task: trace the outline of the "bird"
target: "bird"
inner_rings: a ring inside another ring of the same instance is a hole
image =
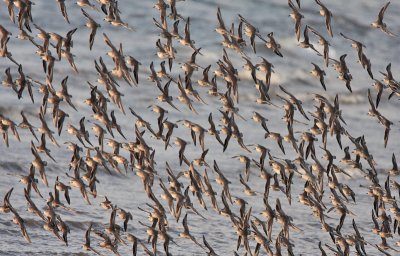
[[[268,41],[263,38],[259,35],[258,36],[261,40],[265,42],[265,44],[266,48],[270,49],[277,55],[281,57],[283,57],[283,56],[279,49],[281,48],[281,45],[278,43],[276,41],[273,35],[273,32],[271,32],[267,34],[268,39],[269,39]]]
[[[17,224],[20,228],[21,233],[25,239],[28,243],[31,243],[31,240],[29,235],[26,229],[25,224],[25,220],[21,218],[21,217],[16,210],[9,202],[8,204],[10,210],[14,215],[13,219],[13,223]]]
[[[329,63],[329,48],[330,44],[320,33],[310,26],[308,26],[308,27],[312,33],[319,37],[318,43],[323,46],[323,56],[326,67],[328,67]]]
[[[261,153],[259,163],[260,161],[261,168],[264,169],[264,164],[267,153],[271,150],[259,144],[256,144],[254,149],[258,152]]]
[[[373,85],[375,90],[377,90],[377,96],[375,106],[376,104],[376,108],[378,108],[383,91],[386,87],[383,83],[378,80],[374,79],[374,83]]]
[[[46,220],[43,214],[35,204],[32,200],[27,189],[25,187],[24,190],[25,197],[27,201],[28,207],[28,211],[35,214],[41,218],[42,220]]]
[[[197,83],[201,86],[211,86],[211,82],[209,80],[209,76],[208,74],[211,67],[211,63],[210,65],[206,67],[203,71],[203,78],[198,80],[197,79]]]
[[[101,25],[96,22],[84,9],[81,9],[81,10],[83,14],[88,20],[86,24],[84,25],[87,27],[92,30],[91,31],[89,38],[89,49],[92,50],[93,45],[97,29],[101,27]]]
[[[224,144],[221,139],[219,135],[219,131],[217,130],[212,117],[212,113],[210,113],[208,119],[209,125],[210,123],[210,128],[207,130],[209,135],[214,135],[219,143],[223,146]]]
[[[313,50],[319,55],[321,54],[316,50],[316,49],[313,44],[310,43],[309,34],[308,36],[308,31],[310,30],[308,25],[306,25],[304,29],[303,36],[304,37],[303,41],[300,42],[298,46],[302,48],[309,48]]]
[[[92,203],[90,202],[86,188],[86,186],[83,181],[79,175],[79,174],[76,170],[74,176],[72,176],[67,173],[66,174],[70,179],[70,183],[71,187],[75,187],[79,189],[82,195],[82,196],[89,205]]]
[[[12,88],[17,94],[18,92],[16,83],[14,83],[11,73],[10,68],[9,66],[5,71],[6,77],[2,81],[3,86]]]
[[[71,187],[66,185],[63,183],[59,181],[59,177],[57,175],[55,185],[56,190],[62,192],[63,190],[65,198],[68,204],[70,204],[70,200],[69,191],[71,188]]]
[[[350,85],[350,83],[352,79],[352,75],[350,74],[349,70],[345,61],[347,54],[344,54],[340,56],[340,61],[334,60],[334,64],[333,65],[335,69],[339,74],[338,78],[346,82],[346,86],[348,90],[352,93],[351,83]]]
[[[219,25],[215,30],[217,33],[222,35],[229,34],[229,31],[226,29],[223,18],[222,17],[220,7],[218,7],[217,10],[217,17]]]
[[[238,14],[239,18],[239,20],[245,24],[244,30],[244,34],[250,38],[250,42],[254,53],[256,53],[256,49],[255,36],[258,35],[259,31],[259,30],[246,20],[242,15]]]
[[[48,182],[46,173],[45,172],[45,167],[47,166],[47,162],[42,160],[38,153],[38,152],[35,146],[31,142],[31,151],[33,155],[35,158],[31,163],[34,168],[39,171],[39,173],[43,182],[46,186],[48,186]]]
[[[250,187],[245,181],[241,175],[240,173],[239,175],[239,179],[240,183],[244,186],[244,190],[243,191],[246,195],[250,196],[254,196],[258,193],[257,192],[250,188]]]
[[[288,1],[288,4],[292,11],[289,16],[294,20],[295,24],[295,33],[297,41],[301,40],[300,39],[301,27],[301,19],[304,18],[304,17],[294,5],[291,1]]]
[[[246,70],[251,72],[251,76],[252,76],[254,82],[256,83],[257,81],[256,72],[257,66],[253,64],[249,58],[244,56],[242,57],[246,62],[246,64],[244,64],[243,68]]]
[[[283,86],[279,85],[279,88],[285,93],[289,96],[289,101],[293,104],[297,106],[297,108],[302,115],[308,120],[309,120],[308,116],[305,113],[302,107],[302,102],[299,100],[292,94],[286,90]]]
[[[173,97],[169,95],[169,88],[170,84],[172,81],[172,79],[170,79],[162,88],[157,82],[157,86],[162,93],[162,94],[157,97],[157,101],[158,100],[161,102],[165,102],[167,103],[176,110],[179,111],[181,111],[172,103]]]
[[[198,242],[194,236],[190,234],[189,229],[187,222],[187,213],[186,213],[184,218],[182,222],[182,223],[184,230],[184,231],[179,234],[180,237],[192,240],[195,244],[202,248],[204,247]]]
[[[26,88],[27,86],[29,95],[32,101],[33,104],[34,102],[34,101],[32,89],[32,85],[28,78],[27,80],[26,77],[23,71],[22,65],[19,65],[18,69],[19,77],[15,81],[16,86],[19,87],[18,94],[18,99],[20,99],[25,88]]]
[[[326,76],[326,74],[324,70],[320,68],[317,64],[313,63],[311,63],[314,67],[314,69],[310,71],[311,74],[316,77],[319,78],[321,84],[324,90],[326,91],[326,87],[324,79],[324,76]]]
[[[65,4],[65,0],[57,0],[57,1],[59,5],[60,10],[62,15],[67,22],[70,23],[68,16],[67,9]]]
[[[5,27],[1,25],[0,28],[1,39],[0,40],[0,47],[4,47],[3,46],[7,38],[8,37],[13,34],[10,32],[5,28],[3,28]]]
[[[386,34],[392,37],[397,36],[397,35],[390,31],[387,27],[386,23],[383,22],[384,15],[390,3],[390,1],[389,1],[381,8],[378,15],[378,19],[371,23],[371,26],[374,28],[378,28]]]
[[[97,255],[101,255],[97,250],[92,247],[91,246],[91,240],[90,236],[92,228],[92,224],[91,222],[88,228],[85,233],[85,242],[82,247],[86,251],[92,251]]]
[[[39,118],[41,122],[42,126],[38,128],[38,132],[42,134],[44,134],[48,136],[52,143],[58,147],[60,146],[56,140],[53,135],[55,133],[51,130],[50,130],[44,117],[45,113],[44,114],[44,109],[42,106],[40,109]]]
[[[267,126],[266,123],[268,120],[268,119],[262,116],[262,115],[255,111],[253,111],[253,115],[252,118],[255,122],[260,123],[261,123],[262,128],[263,128],[268,134],[269,130]]]
[[[199,50],[195,48],[194,44],[195,42],[191,39],[190,32],[190,18],[189,16],[186,20],[186,22],[184,32],[185,36],[178,41],[182,44],[182,45],[191,47],[195,52]]]
[[[210,251],[206,253],[208,254],[206,255],[213,256],[218,256],[218,254],[216,254],[214,250],[207,241],[204,235],[203,236],[203,240],[204,246]]]
[[[244,155],[238,155],[231,157],[234,158],[238,158],[240,162],[245,163],[245,173],[246,181],[249,181],[250,173],[250,165],[251,161],[250,161],[249,157],[248,157]]]
[[[124,57],[126,57],[126,64],[127,64],[133,67],[133,72],[136,84],[140,83],[139,82],[139,74],[138,76],[139,71],[139,67],[141,64],[138,60],[133,57],[129,55]]]
[[[364,50],[362,49],[367,47],[362,43],[359,41],[353,39],[345,35],[341,32],[340,31],[340,35],[347,40],[351,41],[352,42],[351,46],[357,50],[357,52],[359,60],[361,60],[361,56],[363,51]]]
[[[3,205],[0,206],[0,212],[2,213],[6,213],[10,212],[11,209],[9,205],[9,200],[11,196],[12,192],[14,188],[12,187],[5,195],[3,201]]]
[[[179,76],[178,83],[178,88],[180,92],[180,93],[177,98],[178,98],[179,101],[186,105],[189,109],[190,110],[194,113],[198,115],[198,113],[194,107],[192,103],[193,100],[189,98],[187,93],[185,89],[184,90],[183,85],[180,77]]]
[[[109,14],[103,19],[107,21],[112,25],[118,27],[123,27],[131,31],[135,31],[136,29],[136,28],[131,26],[127,23],[122,21],[120,15],[120,11],[118,8],[118,2],[115,2],[115,4],[109,5]]]
[[[30,123],[26,117],[24,112],[22,110],[20,113],[22,117],[22,120],[20,124],[18,124],[18,127],[21,128],[25,129],[29,129],[29,130],[37,141],[39,141],[33,128],[34,128]]]
[[[396,159],[394,152],[392,155],[392,168],[388,171],[389,175],[393,175],[394,176],[399,174],[399,170]]]
[[[263,57],[259,57],[262,59],[262,62],[258,64],[255,65],[256,68],[261,71],[266,72],[266,77],[265,82],[268,87],[270,85],[272,73],[274,72],[272,68],[274,68],[274,65],[268,61]],[[265,91],[268,92],[268,90]]]
[[[97,7],[95,5],[91,4],[89,0],[77,0],[76,3],[79,7],[88,7],[94,10],[98,11]]]
[[[265,134],[265,138],[270,138],[277,141],[278,144],[283,154],[285,154],[285,149],[284,149],[282,141],[283,141],[283,137],[278,133],[274,132],[268,132]]]
[[[384,147],[386,148],[389,136],[390,128],[392,124],[393,126],[393,122],[388,119],[381,114],[376,108],[372,99],[372,98],[369,88],[368,90],[368,98],[370,106],[368,113],[369,116],[376,117],[381,124],[385,127],[384,136]]]
[[[50,154],[51,151],[46,147],[46,145],[45,134],[42,134],[41,137],[41,144],[39,146],[35,146],[31,140],[31,146],[35,148],[37,152],[42,153],[44,153],[55,162],[57,162]]]
[[[179,155],[179,162],[181,166],[184,161],[187,165],[190,165],[190,163],[185,156],[184,153],[186,146],[188,143],[188,142],[178,137],[176,137],[175,144],[180,147],[178,155]]]
[[[325,23],[328,33],[332,38],[333,36],[333,34],[331,26],[331,22],[332,14],[324,4],[319,0],[315,0],[315,1],[320,7],[321,8],[319,12],[320,14],[320,15],[325,17]]]

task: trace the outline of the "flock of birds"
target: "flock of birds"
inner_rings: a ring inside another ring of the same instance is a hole
[[[143,69],[139,60],[124,53],[123,46],[104,33],[100,35],[109,49],[106,56],[111,57],[114,67],[107,66],[102,57],[94,61],[98,79],[94,82],[87,81],[89,87],[85,103],[92,111],[92,120],[81,118],[78,126],[73,124],[63,125],[71,115],[80,115],[68,90],[68,75],[63,79],[60,88],[53,85],[54,67],[62,59],[68,60],[73,72],[80,72],[74,62],[73,46],[75,27],[64,36],[47,30],[34,23],[34,2],[29,0],[5,0],[11,21],[19,28],[20,33],[13,40],[8,29],[0,25],[0,56],[10,61],[1,82],[18,100],[29,96],[33,107],[42,96],[36,116],[28,116],[21,111],[22,121],[13,120],[0,113],[0,131],[5,145],[9,148],[11,134],[20,142],[19,132],[24,128],[31,133],[31,150],[33,158],[29,172],[19,180],[26,186],[24,192],[29,212],[43,222],[43,228],[68,246],[69,224],[63,220],[63,212],[72,210],[76,198],[70,198],[70,189],[78,189],[88,206],[97,195],[96,185],[102,184],[97,172],[124,175],[134,171],[143,183],[143,192],[149,198],[145,208],[138,208],[148,214],[148,220],[139,220],[137,224],[132,224],[135,214],[116,205],[107,198],[99,205],[111,215],[107,226],[89,224],[84,239],[83,250],[99,255],[110,253],[119,255],[118,248],[132,242],[132,255],[140,253],[151,255],[162,254],[173,255],[170,245],[178,247],[180,239],[189,239],[207,255],[225,255],[226,251],[218,251],[207,241],[206,234],[196,238],[190,231],[190,215],[197,215],[203,218],[202,211],[213,211],[231,224],[237,237],[236,255],[273,255],[296,255],[295,245],[290,236],[291,232],[304,232],[290,215],[293,196],[298,197],[300,204],[309,209],[316,221],[320,222],[322,230],[330,235],[331,241],[318,242],[321,255],[348,255],[353,252],[364,256],[372,249],[386,255],[400,252],[387,240],[400,234],[400,210],[393,190],[400,192],[400,185],[392,178],[400,173],[393,153],[393,168],[387,171],[387,178],[383,183],[378,179],[377,164],[369,151],[366,138],[352,136],[340,108],[338,95],[332,100],[314,93],[314,113],[303,109],[301,101],[290,90],[290,86],[279,85],[274,99],[270,94],[271,78],[275,66],[262,56],[256,65],[249,55],[257,52],[260,42],[278,56],[284,58],[279,41],[271,31],[265,38],[249,17],[237,16],[238,25],[226,26],[220,8],[216,10],[217,26],[214,32],[222,37],[223,54],[212,73],[210,65],[203,69],[195,60],[203,55],[202,50],[192,39],[190,31],[190,18],[178,12],[177,0],[158,0],[153,7],[159,12],[159,18],[153,20],[160,33],[155,46],[161,67],[157,72],[153,61],[147,83],[155,85],[161,93],[149,108],[158,115],[156,128],[131,106],[126,114],[120,84],[139,87],[139,72]],[[324,68],[331,64],[348,91],[352,92],[352,76],[346,64],[346,53],[336,60],[329,55],[329,37],[335,36],[331,10],[319,0],[315,0],[315,9],[325,18],[326,32],[301,24],[303,17],[300,0],[288,0],[288,11],[294,22],[295,37],[299,47],[312,49],[308,53],[320,56],[322,64],[310,63],[314,66],[310,73],[319,80],[323,89],[327,91]],[[255,104],[263,104],[285,111],[283,119],[287,135],[269,130],[268,123],[273,122],[254,110],[251,118],[257,125],[252,132],[265,133],[265,141],[275,141],[285,158],[276,157],[280,152],[272,150],[263,143],[247,145],[237,120],[245,121],[238,108],[241,83],[238,74],[238,65],[234,66],[229,55],[236,55],[243,59],[243,70],[248,71],[259,95]],[[373,81],[376,95],[368,89],[369,115],[384,127],[384,148],[389,142],[389,134],[394,123],[377,110],[384,90],[392,97],[400,97],[400,84],[394,77],[389,63],[382,80],[376,79],[364,50],[365,44],[340,33],[357,51],[358,61]],[[342,227],[346,219],[355,214],[350,210],[358,198],[349,185],[339,180],[338,176],[349,176],[348,167],[365,174],[370,184],[367,188],[371,201],[371,230],[382,242],[376,243],[368,241],[359,230],[356,217],[352,221],[352,231],[343,232]],[[85,0],[79,0],[75,3],[80,7],[89,31],[89,51],[99,36],[95,33],[102,28],[89,12],[103,13],[105,21],[118,28],[136,30],[121,18],[121,8],[116,0],[100,0],[95,4]],[[205,136],[215,139],[222,151],[228,154],[230,145],[236,141],[244,153],[235,156],[245,167],[237,180],[229,180],[225,174],[230,171],[219,166],[217,160],[208,161]],[[45,77],[43,81],[32,78],[7,47],[14,40],[24,40],[37,48],[36,53],[42,60]],[[53,183],[46,178],[47,160],[57,162],[46,144],[48,140],[56,147],[60,147],[60,134],[69,138],[65,143],[71,152],[68,174],[60,174]],[[13,207],[13,187],[4,196],[0,212],[11,217],[28,243],[34,240],[19,212],[24,209]],[[196,88],[208,87],[208,97],[217,97],[222,105],[214,106],[220,116],[217,124],[212,112],[208,118],[209,128],[197,123],[197,104],[209,104]],[[156,165],[156,153],[152,146],[155,140],[163,140],[165,150],[173,150],[173,144],[179,148],[179,164],[186,171],[178,172],[167,161],[165,173],[160,162]],[[111,104],[127,118],[135,120],[133,141],[127,140],[114,112],[107,107]],[[199,157],[191,160],[184,152],[190,142],[173,134],[183,127],[188,129]],[[379,29],[389,37],[396,37],[384,21],[384,15],[389,6],[390,1],[383,6],[371,27]],[[334,136],[345,156],[339,160],[328,150],[328,135]],[[253,207],[243,198],[258,195],[265,208],[261,213],[252,212]],[[179,113],[192,111],[194,118],[174,122],[167,117],[169,112]],[[265,180],[265,191],[261,194],[251,188],[252,176],[258,176]],[[169,219],[183,222],[179,238],[169,234]],[[190,58],[177,69],[175,59],[178,50],[193,52]],[[131,224],[146,229],[147,237],[139,237],[128,231]],[[64,0],[57,0],[62,15],[68,24],[70,19]],[[41,187],[55,186],[48,198],[41,194]],[[295,184],[304,188],[300,195],[292,195],[291,187]],[[230,185],[239,182],[243,185],[243,191],[230,191]],[[268,199],[271,191],[279,195],[275,202]],[[170,95],[170,86],[177,88],[180,95]],[[43,210],[34,203],[44,199],[46,204]],[[313,45],[314,34],[322,47]],[[41,125],[36,127],[31,124],[33,118]],[[282,206],[281,200],[287,200],[288,208]],[[40,96],[34,93],[33,87],[39,88]],[[301,125],[309,127],[297,133]],[[100,243],[90,243],[94,236]],[[330,215],[333,210],[339,217]],[[159,196],[154,190],[163,191]]]

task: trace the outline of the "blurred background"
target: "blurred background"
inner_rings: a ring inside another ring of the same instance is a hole
[[[373,77],[381,81],[386,67],[390,62],[395,79],[399,68],[399,37],[390,37],[371,26],[384,2],[380,1],[325,1],[333,16],[332,25],[333,39],[326,33],[324,17],[319,15],[319,8],[314,1],[302,1],[300,11],[303,15],[301,37],[306,23],[316,29],[330,42],[329,57],[337,59],[347,53],[346,62],[353,79],[351,83],[353,93],[349,93],[333,67],[324,67],[323,59],[311,50],[299,48],[294,32],[294,24],[289,15],[291,11],[286,1],[276,0],[262,1],[242,0],[194,1],[177,1],[177,11],[184,17],[190,17],[191,38],[202,53],[195,61],[203,68],[211,64],[210,75],[217,67],[216,62],[222,58],[222,37],[215,32],[218,6],[227,27],[234,22],[237,29],[239,13],[256,27],[265,39],[270,31],[281,46],[282,59],[264,47],[263,41],[256,39],[257,54],[252,53],[248,37],[244,36],[247,43],[244,51],[254,63],[260,63],[260,55],[274,64],[270,92],[272,101],[280,107],[284,104],[275,94],[283,95],[277,85],[282,85],[302,101],[304,110],[314,112],[314,93],[321,94],[333,102],[335,95],[339,95],[342,114],[347,124],[344,128],[355,137],[364,135],[383,181],[386,177],[386,170],[391,168],[391,155],[400,153],[398,95],[388,101],[388,92],[384,91],[378,110],[393,123],[387,147],[383,148],[384,128],[375,118],[367,116],[368,109],[367,90],[372,89],[373,81],[357,61],[357,53],[349,41],[340,36],[340,32],[365,44],[364,53],[371,59]],[[160,69],[156,45],[160,30],[153,24],[153,18],[159,21],[159,13],[154,7],[155,1],[138,1],[120,0],[121,19],[132,27],[134,31],[112,25],[103,20],[103,12],[84,8],[102,27],[98,29],[92,50],[89,50],[89,29],[84,26],[86,21],[75,1],[65,1],[70,25],[62,17],[57,1],[36,1],[32,8],[33,22],[48,32],[55,32],[64,36],[71,29],[78,28],[74,35],[72,52],[79,73],[74,72],[65,58],[55,63],[53,85],[57,90],[61,89],[61,81],[68,75],[68,89],[77,112],[63,102],[60,107],[68,113],[61,136],[56,136],[59,148],[47,141],[47,145],[57,162],[46,159],[48,163],[46,170],[50,186],[47,188],[39,181],[42,194],[47,198],[57,176],[66,184],[69,179],[65,174],[72,154],[64,143],[68,141],[78,142],[65,131],[69,123],[79,128],[79,121],[84,115],[88,121],[87,125],[92,143],[97,141],[90,128],[94,122],[92,110],[83,101],[91,96],[87,80],[95,85],[98,77],[93,62],[102,57],[110,70],[113,62],[106,54],[109,50],[103,39],[103,33],[107,34],[115,46],[122,44],[124,54],[132,56],[141,62],[138,87],[131,87],[123,80],[118,81],[126,116],[113,103],[108,104],[110,110],[115,110],[116,117],[128,141],[134,141],[134,125],[136,118],[129,113],[128,106],[157,128],[157,115],[148,108],[160,93],[155,84],[148,79],[150,72],[149,65],[153,62],[156,70]],[[27,175],[33,156],[30,149],[32,137],[29,131],[18,129],[21,139],[20,143],[10,134],[10,147],[0,142],[0,197],[13,187],[12,203],[25,220],[33,244],[27,244],[21,235],[18,227],[11,222],[11,215],[0,215],[1,255],[82,255],[85,231],[91,221],[99,229],[108,222],[110,212],[98,207],[105,194],[113,203],[134,214],[128,230],[139,237],[146,237],[145,228],[137,223],[148,215],[137,208],[145,208],[148,201],[139,178],[131,171],[127,175],[99,173],[98,196],[89,206],[74,188],[71,193],[73,211],[57,210],[71,228],[68,248],[52,234],[42,228],[43,223],[26,211],[23,184],[19,183],[19,175]],[[253,111],[257,111],[267,118],[270,131],[286,134],[286,126],[282,119],[284,112],[282,108],[254,103],[258,95],[249,72],[243,70],[244,60],[234,51],[226,50],[239,74],[239,112],[246,120],[236,119],[242,133],[246,145],[259,143],[269,148],[274,156],[295,159],[297,154],[285,143],[286,155],[282,154],[275,141],[264,139],[264,132],[251,118]],[[292,192],[294,202],[289,207],[280,192],[272,192],[270,201],[273,206],[276,198],[280,197],[285,209],[293,218],[293,222],[302,229],[301,233],[291,232],[295,255],[318,254],[318,241],[329,241],[329,234],[321,232],[319,221],[311,216],[310,208],[297,203],[297,196],[302,192],[304,181],[295,176]],[[250,146],[252,153],[247,153],[232,139],[225,153],[213,137],[206,135],[206,146],[209,150],[206,160],[210,165],[216,160],[226,176],[232,181],[231,190],[234,195],[243,197],[253,209],[253,214],[258,217],[263,209],[262,196],[245,196],[238,177],[245,167],[232,156],[243,154],[258,160],[259,154]],[[212,210],[204,211],[197,202],[193,202],[207,221],[194,214],[188,214],[190,230],[199,242],[204,234],[220,256],[230,254],[236,249],[236,234],[227,218],[218,215]],[[340,176],[338,178],[351,186],[356,193],[357,203],[349,206],[355,215],[346,218],[343,232],[350,230],[352,217],[356,220],[365,239],[373,243],[380,243],[379,237],[370,233],[373,226],[370,215],[373,200],[366,194],[368,182],[360,171],[348,170],[352,177]],[[0,24],[12,33],[7,46],[14,59],[22,65],[24,73],[37,80],[45,82],[41,58],[34,52],[38,49],[30,42],[17,39],[18,27],[10,21],[6,6],[3,2],[0,7]],[[35,102],[33,105],[26,91],[20,100],[10,88],[0,87],[0,114],[19,124],[21,120],[20,111],[24,111],[33,125],[39,128],[38,114],[42,96],[36,84],[33,89]],[[175,85],[170,87],[170,94],[174,96],[174,102],[181,111],[176,111],[164,103],[160,105],[169,110],[167,119],[174,122],[187,119],[206,127],[209,113],[213,113],[215,123],[219,123],[221,104],[219,98],[207,96],[207,89],[195,86],[208,105],[193,102],[199,116],[192,113],[175,98],[179,92]],[[165,151],[163,142],[152,138],[146,133],[147,140],[156,152],[158,178],[166,181],[165,162],[169,162],[176,173],[186,170],[178,162],[178,148],[174,146]],[[177,238],[183,227],[171,217],[169,231],[179,246],[171,244],[171,252],[176,255],[199,255],[205,252],[189,240]],[[183,75],[182,64],[190,59],[193,50],[174,41],[177,52],[171,76]],[[384,20],[394,33],[400,34],[400,20],[396,18],[400,8],[400,3],[393,1],[386,12]],[[318,80],[311,76],[312,62],[325,69],[327,91],[323,90]],[[249,183],[254,190],[263,193],[265,181],[259,178],[257,169],[253,167]],[[344,155],[334,137],[328,136],[328,147],[338,162]],[[3,57],[0,61],[0,72],[10,67],[13,78],[18,77],[18,67]],[[199,157],[202,150],[191,143],[185,152],[189,160]],[[180,124],[173,134],[191,142],[190,131]],[[301,133],[313,127],[311,122],[306,125],[295,123],[295,136],[300,140]],[[309,32],[310,40],[321,53],[322,49],[317,43],[317,37]],[[125,256],[131,250],[131,246],[119,246],[119,252]],[[37,196],[33,199],[41,209],[45,205],[45,201]],[[219,92],[225,92],[225,81],[218,80]],[[193,75],[193,81],[202,78],[202,68]],[[31,26],[35,42],[43,43],[36,37],[38,30]],[[343,146],[352,146],[347,137],[343,136]],[[295,118],[302,122],[308,121],[296,112]],[[179,32],[183,35],[184,21],[179,23]],[[56,131],[49,114],[48,123],[51,129]],[[340,216],[332,212],[332,225]],[[93,242],[96,248],[100,240],[94,235]],[[158,181],[155,181],[154,191],[159,192]],[[214,183],[217,194],[220,195],[220,187]],[[368,252],[377,253],[376,248],[370,247]],[[116,134],[115,140],[123,141],[122,137]],[[279,224],[273,228],[278,233]],[[319,136],[318,146],[323,145]],[[265,77],[261,71],[258,78]],[[209,175],[216,178],[210,169]],[[105,88],[99,87],[106,95]],[[319,159],[323,154],[318,150]]]

